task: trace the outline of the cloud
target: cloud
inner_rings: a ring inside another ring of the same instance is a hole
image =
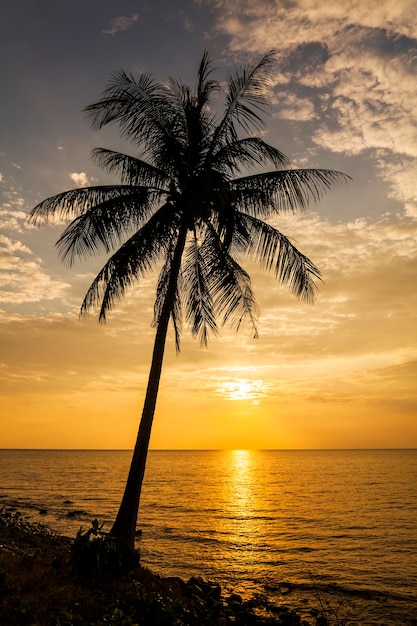
[[[417,157],[417,136],[416,113],[417,84],[414,79],[417,66],[417,43],[400,35],[403,23],[416,23],[411,11],[411,3],[401,3],[401,7],[394,9],[391,2],[381,2],[378,11],[371,11],[369,3],[341,2],[335,7],[325,7],[311,0],[298,0],[286,11],[278,1],[269,3],[268,18],[250,2],[241,2],[240,18],[225,16],[218,26],[230,36],[232,50],[249,44],[254,52],[261,53],[279,41],[277,82],[293,90],[296,85],[318,90],[317,105],[327,121],[316,137],[316,142],[332,150],[355,153],[368,148],[385,148]],[[247,35],[249,27],[252,33],[248,42]],[[300,100],[305,97],[305,93],[299,91]],[[299,119],[305,120],[303,111]],[[290,97],[294,100],[294,90]]]
[[[380,159],[377,154],[377,166],[381,177],[388,182],[390,186],[389,191],[390,196],[404,205],[405,213],[408,217],[417,220],[417,187],[415,174],[417,170],[417,158],[412,158],[401,155],[395,159],[389,158],[387,154],[382,153]]]
[[[376,10],[374,0],[341,0],[336,3],[326,4],[318,0],[294,0],[290,2],[283,2],[279,0],[271,0],[267,3],[260,3],[255,0],[218,0],[212,1],[208,0],[207,4],[214,5],[219,13],[218,26],[222,32],[233,36],[232,45],[235,49],[241,49],[246,34],[246,49],[257,51],[270,47],[280,49],[284,46],[310,41],[325,41],[336,34],[340,35],[342,30],[359,24],[367,28],[383,30],[390,34],[411,38],[417,37],[417,23],[415,19],[415,0],[403,0],[399,3],[395,3],[391,0],[381,0]],[[252,37],[247,38],[247,27],[249,23],[254,28]],[[279,39],[272,40],[278,31],[283,35]],[[313,38],[309,36],[313,31],[320,35]],[[259,47],[261,33],[263,37],[263,46]]]
[[[62,281],[52,279],[42,268],[41,261],[33,255],[32,251],[21,242],[0,234],[0,301],[3,305],[8,304],[20,304],[45,300],[64,299],[68,293],[69,286]]]
[[[357,155],[367,152],[376,163],[381,177],[388,183],[390,197],[403,202],[408,216],[415,217],[417,213],[416,186],[413,172],[417,167],[417,23],[415,15],[415,3],[411,0],[395,3],[390,0],[381,0],[376,8],[373,0],[342,0],[336,3],[324,3],[317,0],[295,0],[290,3],[273,0],[267,3],[259,3],[252,0],[238,0],[231,5],[225,1],[212,2],[218,11],[217,29],[229,37],[229,47],[232,54],[249,51],[258,57],[268,49],[277,48],[276,83],[273,116],[299,123],[314,122],[310,127],[311,139],[318,148],[345,155]],[[393,158],[397,160],[398,166],[392,167]]]
[[[133,14],[129,17],[125,16],[120,16],[112,20],[111,25],[108,29],[101,31],[105,34],[109,34],[113,35],[118,32],[127,30],[131,26],[138,20],[140,14]]]
[[[71,179],[77,186],[78,187],[86,187],[91,185],[96,179],[92,177],[88,177],[86,173],[84,172],[73,172],[75,173],[70,173],[69,175]]]
[[[351,42],[348,51],[339,52],[329,60],[327,70],[334,78],[330,95],[325,104],[325,111],[332,122],[320,130],[315,137],[316,143],[334,151],[354,154],[369,149],[383,149],[413,158],[417,158],[417,118],[415,106],[417,95],[417,86],[414,78],[417,67],[417,63],[407,62],[407,52],[390,56],[389,60],[383,57],[376,48],[365,46],[366,32],[362,41]]]
[[[2,192],[2,200],[0,204],[0,222],[2,232],[10,231],[22,233],[32,228],[27,222],[26,203],[24,197],[22,196],[23,190],[6,184],[6,181],[4,181]]]
[[[27,215],[25,211],[21,210],[17,210],[13,208],[5,208],[4,206],[0,208],[0,220],[3,230],[7,230],[17,232],[24,232],[32,227],[27,223]]]
[[[274,104],[279,111],[279,118],[297,121],[310,121],[319,117],[315,111],[314,102],[307,97],[302,98],[288,90],[288,92],[277,94],[274,100]]]

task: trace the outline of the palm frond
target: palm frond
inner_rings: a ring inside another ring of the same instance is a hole
[[[177,173],[177,178],[180,186],[186,187],[190,175],[202,170],[206,155],[209,149],[212,129],[215,125],[215,116],[212,110],[199,101],[200,96],[187,86],[171,77],[167,86],[167,92],[177,113],[175,118],[173,132],[177,141],[173,163],[174,168]],[[163,158],[172,158],[167,155]]]
[[[255,66],[242,68],[229,77],[228,86],[228,92],[225,112],[213,135],[211,154],[215,153],[223,143],[235,142],[238,138],[234,123],[238,123],[245,131],[258,130],[263,127],[262,115],[268,102],[268,98],[272,63],[276,52],[272,50],[261,58]]]
[[[233,174],[241,170],[242,167],[247,167],[255,165],[263,165],[271,161],[276,168],[281,169],[292,165],[290,159],[277,149],[271,146],[258,137],[249,137],[226,144],[220,148],[212,158],[212,166],[219,170]]]
[[[244,320],[248,319],[253,329],[253,336],[257,338],[257,330],[256,323],[258,311],[249,275],[232,257],[224,248],[214,229],[207,224],[205,237],[201,247],[201,254],[205,261],[207,268],[207,284],[213,300],[215,313],[222,316],[222,325],[228,324],[238,330]]]
[[[244,218],[244,214],[238,211],[233,206],[233,209],[228,216],[222,216],[224,221],[219,220],[215,226],[225,249],[229,252],[233,248],[233,255],[235,258],[237,254],[242,256],[246,254],[251,245],[252,235]]]
[[[236,192],[236,204],[242,210],[255,217],[262,216],[266,217],[272,214],[278,214],[285,211],[307,210],[310,202],[320,200],[324,193],[338,184],[345,183],[351,178],[340,172],[334,170],[312,169],[293,169],[263,173],[232,180],[231,185]]]
[[[132,195],[132,185],[109,185],[105,186],[88,187],[69,190],[46,199],[37,205],[30,211],[28,220],[36,225],[46,224],[53,217],[63,220],[71,219],[83,214],[93,207],[107,201],[121,197],[128,197]]]
[[[64,231],[56,244],[62,261],[72,265],[76,257],[83,258],[101,253],[108,253],[121,243],[135,231],[139,229],[154,210],[154,204],[163,194],[159,191],[145,187],[132,187],[130,196],[120,196],[106,201],[94,206],[78,217],[74,219]]]
[[[171,179],[167,176],[165,172],[142,160],[125,154],[102,148],[95,148],[92,152],[92,160],[98,165],[110,173],[119,173],[122,184],[139,185],[144,185],[158,188],[159,189],[168,188]]]
[[[208,284],[207,269],[204,255],[202,255],[199,243],[195,234],[189,244],[186,251],[183,273],[183,288],[185,293],[186,305],[186,321],[191,324],[192,335],[199,337],[201,345],[207,346],[209,336],[210,332],[217,335],[217,328],[213,302]]]
[[[264,112],[265,108],[269,101],[268,99],[271,74],[271,65],[276,52],[272,51],[267,54],[253,67],[246,67],[241,70],[236,72],[229,77],[229,92],[227,97],[227,101],[229,116],[229,120],[234,119],[242,126],[245,131],[249,131],[254,128],[258,130],[264,126],[263,120],[260,114]]]
[[[227,322],[238,331],[245,319],[249,319],[251,325],[253,330],[253,339],[258,337],[257,325],[258,311],[254,293],[251,286],[251,280],[249,274],[230,256],[228,256],[226,267],[227,271],[223,271],[217,274],[216,278],[219,286],[218,291],[218,298],[216,298],[216,307],[223,316],[222,323],[224,326]]]
[[[106,322],[106,313],[113,308],[115,302],[123,297],[125,291],[146,274],[154,268],[156,264],[170,248],[171,240],[175,236],[178,220],[171,204],[165,204],[148,220],[144,226],[124,243],[110,258],[96,277],[88,290],[81,307],[81,315],[98,306],[100,306],[99,321]]]
[[[118,123],[122,136],[142,147],[152,163],[164,170],[171,176],[175,168],[173,164],[178,154],[178,118],[177,111],[163,86],[156,84],[150,74],[143,74],[136,80],[131,76],[120,70],[114,74],[108,86],[97,103],[88,106],[84,110],[93,128],[100,128],[109,123]]]
[[[213,66],[209,53],[205,51],[201,60],[198,72],[197,103],[200,110],[209,102],[212,93],[220,90],[220,84],[218,81],[209,79],[215,68]]]
[[[271,272],[280,283],[286,285],[292,293],[307,303],[313,303],[318,289],[314,279],[321,279],[321,274],[317,267],[291,243],[291,241],[278,230],[266,223],[251,216],[241,214],[241,219],[246,225],[247,230],[251,233],[251,238],[247,240],[247,253],[253,256],[264,270]]]
[[[151,109],[157,104],[161,96],[160,87],[155,81],[152,75],[143,72],[136,80],[132,74],[128,74],[122,70],[118,70],[111,76],[107,86],[101,95],[101,99],[97,102],[87,106],[83,109],[87,121],[93,129],[98,130],[108,124],[116,122],[121,126],[123,133],[129,134],[129,128],[133,121],[131,107],[137,107],[140,103],[144,110]]]

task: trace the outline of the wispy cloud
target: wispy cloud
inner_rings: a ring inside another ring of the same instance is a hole
[[[110,27],[102,31],[104,35],[105,34],[115,35],[118,32],[127,30],[130,27],[138,20],[140,14],[133,14],[130,16],[119,16],[113,19],[111,23]]]
[[[0,222],[2,233],[10,232],[21,233],[32,228],[27,221],[26,203],[23,195],[24,191],[20,187],[16,187],[8,183],[8,179],[0,176],[0,182],[2,182],[2,198],[0,204]]]

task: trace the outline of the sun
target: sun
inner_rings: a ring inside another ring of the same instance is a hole
[[[231,379],[220,384],[220,394],[230,400],[256,400],[264,395],[264,384],[262,380],[242,379]]]

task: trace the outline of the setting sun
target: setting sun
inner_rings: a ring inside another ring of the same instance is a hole
[[[220,391],[221,395],[230,400],[251,400],[255,401],[265,395],[265,386],[263,380],[238,379],[234,379],[222,383],[220,386]]]

